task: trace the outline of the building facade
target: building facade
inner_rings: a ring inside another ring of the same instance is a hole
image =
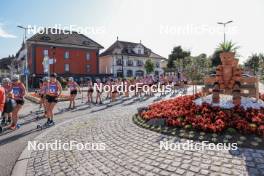
[[[14,68],[15,60],[15,56],[10,56],[8,57],[7,57],[0,59],[0,81],[4,78],[8,77],[10,78],[14,73],[15,66]]]
[[[99,60],[100,66],[99,70],[101,74],[112,74],[116,77],[133,77],[142,76],[146,75],[146,71],[144,67],[145,62],[149,59],[153,62],[155,66],[153,74],[158,75],[159,75],[163,74],[163,70],[161,67],[161,63],[165,58],[153,52],[148,48],[144,46],[141,42],[139,43],[135,43],[117,40],[114,44],[113,44],[101,54],[100,55]]]
[[[81,78],[91,77],[95,76],[99,74],[99,50],[103,48],[102,46],[86,36],[77,32],[65,33],[56,29],[49,29],[42,33],[38,33],[34,35],[26,41],[27,51],[28,68],[30,75],[36,78],[41,78],[49,72],[49,74],[56,73],[62,77],[74,77],[77,81]],[[44,58],[49,58],[48,62],[49,64],[48,70],[44,69]]]

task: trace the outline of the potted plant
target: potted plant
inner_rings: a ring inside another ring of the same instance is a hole
[[[217,51],[221,52],[220,53],[221,63],[222,61],[222,63],[226,61],[226,62],[230,62],[229,61],[234,59],[237,49],[239,49],[239,47],[235,45],[236,44],[231,41],[226,42],[220,43],[217,49]]]

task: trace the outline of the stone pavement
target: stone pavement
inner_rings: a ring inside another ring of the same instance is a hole
[[[137,108],[152,103],[154,98],[141,102],[130,100],[108,108],[104,106],[100,107],[89,113],[57,126],[48,130],[47,133],[37,138],[38,141],[44,143],[53,142],[60,139],[62,144],[71,141],[76,141],[82,143],[105,143],[105,150],[99,150],[95,151],[87,150],[77,150],[67,151],[63,150],[55,151],[32,151],[27,161],[26,176],[37,175],[111,175],[115,176],[120,175],[140,175],[144,176],[157,175],[263,175],[264,171],[264,151],[260,150],[242,149],[234,151],[198,151],[178,150],[174,151],[170,150],[160,150],[160,141],[169,141],[174,142],[178,140],[185,143],[187,140],[167,136],[138,127],[132,121],[132,115],[136,113]]]

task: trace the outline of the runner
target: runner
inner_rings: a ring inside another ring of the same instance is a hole
[[[80,92],[80,88],[78,84],[76,83],[72,77],[70,77],[67,86],[68,84],[68,86],[70,90],[70,100],[69,109],[71,109],[71,105],[73,110],[75,107],[75,99],[78,91],[79,92]]]
[[[88,96],[87,104],[93,103],[93,91],[94,93],[93,84],[92,82],[89,78],[88,83],[88,87],[87,98]]]
[[[159,79],[160,85],[160,89],[161,87],[160,92],[160,96],[166,95],[165,94],[165,89],[166,81],[164,76],[162,74]]]
[[[123,79],[124,88],[125,96],[125,97],[129,97],[129,89],[128,91],[130,84],[129,80],[125,79]]]
[[[12,91],[12,87],[11,80],[8,78],[4,78],[2,81],[3,87],[5,91],[5,97],[6,95],[5,103],[3,111],[2,116],[3,117],[1,123],[3,125],[12,123],[11,122],[13,107],[15,106],[14,99],[12,102],[13,96]]]
[[[39,101],[40,105],[40,110],[43,106],[44,112],[44,117],[47,117],[47,103],[46,96],[48,88],[49,79],[48,77],[44,77],[40,82],[40,91],[39,89],[40,103]]]
[[[111,79],[108,79],[105,85],[108,86],[109,86],[109,91],[107,91],[106,99],[109,99],[111,96],[112,88],[112,84]]]
[[[117,80],[113,80],[112,86],[113,86],[112,92],[111,96],[112,94],[111,98],[111,102],[115,102],[116,100],[116,98],[118,94],[118,86],[117,88],[118,84]]]
[[[24,84],[20,81],[19,76],[20,75],[14,75],[12,79],[12,91],[14,95],[14,100],[15,100],[17,105],[16,106],[13,110],[12,113],[12,122],[10,127],[12,130],[16,130],[18,126],[17,125],[18,120],[19,116],[19,112],[22,107],[24,104],[24,97],[26,93],[26,90]]]
[[[99,103],[97,104],[102,104],[102,100],[101,96],[102,94],[102,90],[100,90],[100,84],[102,84],[100,79],[96,79],[96,104]]]
[[[177,75],[176,74],[173,78],[173,94],[176,94],[176,91],[179,86],[179,80]]]
[[[4,109],[6,97],[5,99],[5,90],[0,84],[0,113],[1,115]]]
[[[47,101],[47,121],[46,125],[52,125],[54,124],[53,117],[54,117],[53,110],[55,106],[58,101],[58,97],[60,96],[62,92],[62,88],[61,85],[57,79],[56,80],[57,75],[58,74],[55,73],[51,74],[49,83],[48,84],[46,97]]]
[[[150,96],[154,96],[153,89],[152,91],[152,87],[154,83],[153,77],[151,76],[149,76],[148,81],[149,90],[149,94]]]

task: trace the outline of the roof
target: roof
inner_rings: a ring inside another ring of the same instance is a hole
[[[120,51],[122,55],[134,56],[143,57],[150,57],[163,59],[165,58],[151,51],[152,50],[148,48],[141,43],[136,43],[124,41],[120,41],[118,40],[115,42],[108,48],[102,53],[101,52],[100,56],[104,56],[111,55],[115,53],[115,50],[119,49],[122,51]],[[139,45],[143,46],[144,50],[144,53],[140,54],[136,53],[133,49],[138,46]]]
[[[67,44],[79,46],[88,47],[94,48],[103,49],[103,46],[94,41],[86,36],[82,34],[78,33],[74,31],[70,31],[57,29],[53,28],[45,28],[43,32],[42,30],[41,33],[38,33],[34,35],[26,41],[32,42],[30,41],[36,42],[40,42],[62,44]]]
[[[24,40],[20,48],[16,54],[15,57],[18,58],[21,52],[23,52],[25,49],[25,45]]]
[[[0,59],[0,69],[9,69],[8,66],[9,65],[11,65],[13,59],[15,59],[15,57],[14,56],[11,56],[7,57]]]

